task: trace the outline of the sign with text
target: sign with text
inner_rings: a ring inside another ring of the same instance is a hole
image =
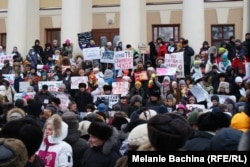
[[[114,66],[115,64],[115,68],[116,70],[123,69],[132,69],[133,67],[133,52],[131,51],[117,51],[119,52],[114,52],[115,63]]]
[[[191,90],[190,90],[192,94],[196,97],[198,103],[203,101],[207,100],[208,97],[208,93],[199,85],[194,85]]]
[[[30,86],[30,82],[19,82],[19,91],[22,92],[26,92],[28,87]]]
[[[11,66],[13,63],[13,56],[16,54],[7,54],[9,55],[4,55],[0,56],[0,63],[3,67],[4,63],[4,60],[9,60]]]
[[[219,95],[215,94],[219,97],[219,102],[220,104],[224,104],[225,100],[228,98],[234,101],[236,101],[236,97],[233,95]],[[213,95],[214,94],[210,94],[209,97],[209,99],[207,100],[209,100],[207,105],[209,109],[212,105],[211,98]]]
[[[90,31],[88,32],[79,33],[77,34],[78,36],[78,41],[80,48],[84,47],[82,48],[87,47],[85,46],[91,42],[89,41],[93,39],[92,32]]]
[[[56,97],[60,99],[61,102],[59,106],[62,110],[63,109],[68,108],[69,102],[70,104],[69,96],[66,94],[62,93],[58,93],[57,95],[56,93]]]
[[[184,67],[183,52],[176,52],[178,53],[166,54],[165,55],[165,60],[164,64],[165,64],[167,68],[175,68],[177,72],[177,77],[179,78],[183,78],[185,76],[184,71]]]
[[[148,78],[147,71],[139,71],[141,72],[136,72],[134,73],[135,81],[143,81],[148,80]]]
[[[103,63],[112,63],[113,65],[114,61],[114,51],[105,51],[103,52],[102,53],[102,57],[100,61]]]
[[[112,85],[112,90],[113,94],[117,94],[126,95],[128,94],[129,87],[129,83],[127,82],[113,82]]]
[[[58,91],[58,88],[62,82],[63,81],[40,81],[39,80],[38,85],[39,90],[41,90],[43,85],[48,85],[48,91],[50,92],[54,92]]]
[[[10,84],[10,85],[14,85],[15,75],[16,74],[2,74],[2,76],[6,77],[4,79],[8,81]]]
[[[119,96],[117,95],[96,95],[95,97],[94,95],[93,102],[95,103],[99,97],[100,100],[101,98],[108,99],[109,103],[109,107],[112,108],[112,106],[118,102],[119,100]]]
[[[71,79],[71,89],[79,89],[78,85],[80,84],[78,83],[86,83],[88,88],[88,82],[87,84],[88,78],[87,76],[72,76]]]
[[[191,111],[192,109],[197,108],[205,110],[206,109],[204,105],[198,104],[186,104],[186,108]]]
[[[168,72],[167,68],[156,68],[156,75],[159,76],[166,76],[167,74],[167,70]]]
[[[93,47],[91,48],[86,48],[82,49],[82,53],[83,53],[84,60],[88,60],[101,59],[101,57],[100,48],[98,47]]]

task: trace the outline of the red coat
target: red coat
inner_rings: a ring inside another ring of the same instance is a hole
[[[158,53],[157,57],[161,57],[165,58],[165,54],[167,54],[167,48],[165,44],[161,44],[158,49],[157,53]]]
[[[239,57],[235,57],[234,59],[233,57],[232,63],[232,67],[236,69],[238,69],[238,67],[242,67],[243,72],[245,75],[245,67],[246,59],[244,56],[242,62]]]

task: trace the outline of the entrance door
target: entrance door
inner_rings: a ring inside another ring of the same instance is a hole
[[[105,46],[108,41],[112,42],[113,49],[114,47],[115,49],[117,42],[118,42],[120,38],[119,37],[119,29],[93,29],[92,31],[94,42],[95,40],[96,45],[101,46],[99,47]]]

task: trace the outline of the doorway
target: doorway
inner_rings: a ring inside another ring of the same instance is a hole
[[[107,42],[112,42],[112,43],[113,48],[115,48],[117,44],[120,39],[119,34],[119,30],[118,28],[116,29],[93,29],[92,32],[93,38],[97,46],[98,45],[100,47],[105,46]]]

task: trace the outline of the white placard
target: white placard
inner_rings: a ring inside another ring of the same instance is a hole
[[[38,85],[39,90],[41,90],[43,85],[48,85],[48,91],[53,92],[54,92],[58,91],[58,88],[62,82],[63,81],[40,81],[39,80]]]
[[[22,92],[26,92],[28,87],[30,86],[30,82],[25,82],[21,81],[23,82],[19,82],[19,91]]]
[[[114,61],[114,51],[104,51],[103,53],[102,51],[102,56],[100,61],[103,63],[112,63],[113,65]]]
[[[128,94],[129,86],[128,82],[113,82],[112,85],[112,93],[115,94],[127,95]]]
[[[98,47],[94,47],[90,48],[84,48],[82,51],[84,59],[84,60],[88,60],[101,59],[101,57],[100,48]]]
[[[177,73],[177,77],[179,78],[183,78],[185,76],[184,71],[184,67],[183,52],[176,52],[178,53],[166,54],[165,55],[165,59],[164,63],[167,68],[175,68]]]
[[[133,52],[131,51],[118,51],[120,52],[115,52],[114,54],[115,62],[114,66],[115,64],[115,68],[116,70],[123,69],[133,69]]]
[[[86,83],[86,84],[88,88],[88,82],[87,84],[88,78],[87,76],[72,76],[71,79],[71,89],[79,89],[78,85],[79,87],[79,83]]]

